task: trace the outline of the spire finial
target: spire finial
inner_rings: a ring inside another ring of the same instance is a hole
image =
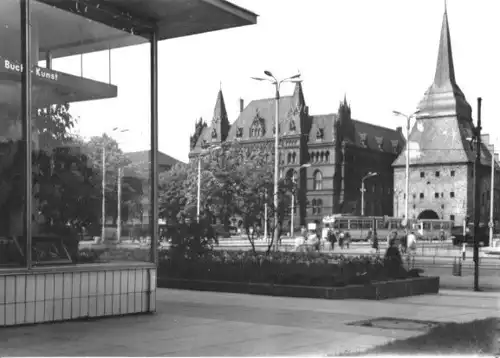
[[[447,0],[444,0],[444,13],[447,14]]]
[[[220,91],[222,91],[222,81],[220,81]]]

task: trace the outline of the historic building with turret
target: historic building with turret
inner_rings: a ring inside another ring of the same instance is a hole
[[[351,118],[351,108],[346,99],[341,102],[336,113],[317,115],[311,115],[305,100],[302,84],[297,82],[292,96],[283,96],[280,100],[280,113],[278,133],[280,138],[279,157],[280,176],[295,177],[298,188],[296,209],[294,222],[298,225],[321,220],[324,216],[335,213],[361,214],[361,179],[370,172],[379,173],[365,181],[365,215],[393,215],[392,193],[393,189],[393,171],[392,164],[405,144],[401,128],[391,129],[356,120]],[[219,91],[211,123],[207,126],[197,126],[197,132],[191,139],[190,159],[196,158],[204,148],[226,142],[235,142],[253,149],[267,151],[270,155],[274,155],[275,115],[275,99],[262,99],[251,101],[246,107],[240,99],[240,114],[231,125],[229,121],[222,91]],[[302,164],[311,164],[310,166],[301,168]],[[284,224],[288,224],[289,216]]]
[[[481,199],[479,204],[481,208],[481,222],[485,224],[489,222],[491,180],[493,151],[487,134],[482,136],[483,142],[481,154],[481,166],[475,174],[474,165],[476,155],[475,146],[471,141],[477,133],[472,117],[471,107],[456,81],[447,13],[446,9],[443,17],[436,70],[433,83],[425,93],[419,105],[415,123],[409,136],[410,162],[409,218],[443,219],[452,221],[457,225],[461,225],[466,217],[473,218],[475,176],[479,176]],[[404,217],[405,193],[405,181],[406,147],[394,163],[394,214],[399,217]],[[498,221],[500,210],[500,168],[496,156],[494,195],[494,218]]]

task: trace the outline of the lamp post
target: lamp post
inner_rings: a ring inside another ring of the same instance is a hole
[[[491,155],[491,172],[490,195],[490,209],[489,232],[489,241],[491,247],[493,244],[493,238],[494,216],[494,206],[495,176],[495,162],[494,145],[491,146],[492,150],[490,151]]]
[[[251,78],[258,81],[267,81],[272,83],[275,87],[275,157],[274,180],[274,242],[275,250],[277,250],[279,238],[278,217],[278,192],[279,170],[279,114],[280,92],[280,87],[282,83],[287,82],[300,82],[295,79],[300,78],[300,74],[295,75],[281,80],[276,79],[276,77],[269,71],[263,71],[267,78],[253,77]]]
[[[473,252],[474,270],[474,291],[480,291],[479,286],[479,229],[481,208],[480,207],[481,190],[480,185],[479,174],[479,170],[481,163],[481,104],[482,98],[477,98],[478,105],[477,109],[478,111],[478,115],[476,133],[476,147],[475,170],[475,175],[474,180],[475,184],[474,217],[474,248]]]
[[[366,179],[376,176],[380,175],[379,174],[375,172],[369,172],[368,174],[364,176],[361,180],[361,187],[360,192],[361,190],[361,216],[364,216],[364,194],[366,190],[365,188],[365,184],[364,183]]]
[[[294,208],[295,194],[295,190],[296,178],[294,174],[292,177],[293,188],[292,186],[292,192],[291,211],[291,226],[290,237],[293,237],[294,231]],[[300,175],[300,170],[304,168],[310,167],[312,165],[309,163],[308,163],[301,165],[299,168],[299,173]]]
[[[221,147],[216,145],[212,145],[207,148],[201,151],[198,158],[197,188],[197,223],[201,222],[200,221],[200,211],[201,191],[201,162],[202,156],[206,154],[211,152],[211,150],[212,150],[220,149]]]
[[[106,137],[106,133],[103,134],[104,141],[102,145],[102,213],[101,238],[103,242],[105,238],[105,224],[106,220],[105,209],[105,200],[106,186],[105,188],[106,180],[106,146],[107,142]],[[120,204],[121,198],[121,178],[120,168],[118,168],[118,184],[117,191],[118,189],[117,208],[117,239],[120,240],[121,230],[121,222],[120,224],[121,216],[121,208]],[[121,133],[128,132],[128,129],[121,129],[117,127],[114,127],[111,132],[117,132]]]
[[[409,141],[410,131],[410,127],[411,119],[415,117],[420,111],[418,110],[410,115],[406,115],[398,111],[393,111],[393,114],[399,116],[405,117],[407,121],[406,126],[406,155],[405,178],[405,216],[404,218],[406,227],[408,223],[409,207],[409,166],[410,148]]]

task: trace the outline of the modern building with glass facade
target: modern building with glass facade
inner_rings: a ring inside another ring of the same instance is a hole
[[[5,326],[155,311],[158,232],[157,178],[159,169],[158,150],[158,41],[256,23],[257,15],[223,0],[160,1],[156,0],[1,0],[0,8],[0,326]],[[142,113],[127,130],[116,128],[102,135],[93,133],[88,139],[78,133],[85,119],[104,124],[108,117],[119,114],[116,101],[133,101],[137,92],[147,93],[146,100],[137,100],[133,107],[143,107]],[[150,154],[145,163],[132,163],[119,146],[121,134],[142,140]],[[134,88],[120,87],[120,79],[128,76],[134,79]],[[121,66],[113,67],[116,58],[120,58]],[[135,55],[127,53],[133,47]]]

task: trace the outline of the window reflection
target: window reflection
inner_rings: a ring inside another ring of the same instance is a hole
[[[25,208],[24,191],[25,185],[25,154],[23,142],[21,95],[21,46],[20,5],[19,1],[9,0],[0,1],[0,138],[0,267],[25,266],[25,258],[24,218]]]
[[[147,40],[91,21],[81,16],[34,1],[32,17],[33,42],[38,61],[33,78],[33,120],[37,144],[33,153],[34,189],[33,206],[35,211],[33,233],[33,265],[77,263],[104,263],[122,261],[149,261],[151,257],[151,228],[149,217],[150,136],[149,47]],[[113,49],[124,43],[139,45],[125,48]]]

